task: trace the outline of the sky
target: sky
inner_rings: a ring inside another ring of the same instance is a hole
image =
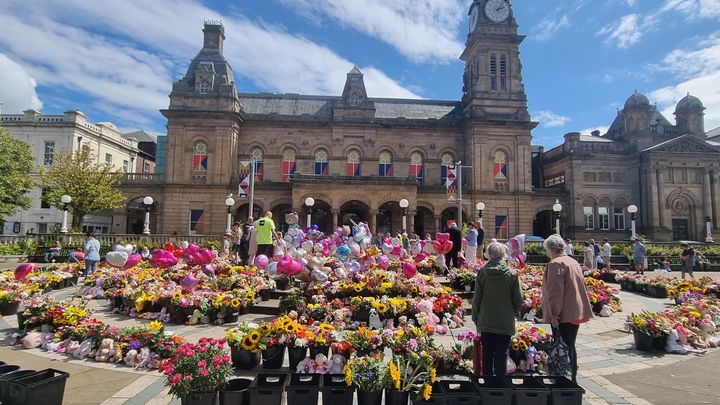
[[[473,0],[127,0],[121,1],[105,0],[1,0],[0,7],[0,100],[3,114],[18,113],[31,107],[49,115],[78,109],[95,122],[113,121],[123,132],[143,129],[163,136],[167,120],[157,111],[167,107],[172,83],[183,76],[191,59],[201,49],[204,19],[222,20],[226,31],[225,54],[234,71],[238,91],[341,95],[346,75],[355,64],[364,72],[368,96],[460,100],[464,66],[460,58],[468,32],[468,9]],[[599,130],[604,133],[625,101],[635,90],[645,94],[672,123],[675,104],[689,92],[704,101],[706,131],[720,126],[720,0],[514,0],[512,4],[520,33],[527,36],[521,47],[524,80],[532,118],[540,124],[533,132],[533,143],[549,147],[561,144],[566,132]]]

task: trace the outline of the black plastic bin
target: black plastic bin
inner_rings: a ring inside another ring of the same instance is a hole
[[[323,377],[321,389],[322,395],[322,405],[349,405],[353,403],[354,393],[354,387],[350,386],[347,386],[344,374],[325,374]]]
[[[513,405],[548,405],[550,391],[540,380],[532,376],[507,376],[509,377],[504,377],[514,390],[513,395]]]
[[[249,388],[253,381],[253,380],[245,378],[235,378],[227,381],[227,382],[220,390],[219,395],[220,405],[251,405],[250,399]]]
[[[286,374],[267,374],[261,373],[256,376],[249,389],[251,405],[281,405],[283,391],[287,383],[288,375]]]
[[[438,380],[432,386],[432,392],[430,397],[427,401],[421,396],[417,398],[411,397],[411,401],[412,405],[445,405],[446,397],[444,392],[442,386]]]
[[[493,376],[482,376],[473,378],[473,382],[475,382],[482,400],[482,405],[511,405],[513,396],[512,393],[512,388],[505,378]]]
[[[9,365],[5,364],[5,365],[0,366],[0,375],[2,375],[8,373],[13,372],[20,369],[20,367],[15,365]]]
[[[480,405],[480,397],[477,386],[473,382],[466,380],[440,380],[439,384],[442,388],[445,398],[444,405]]]
[[[287,405],[317,405],[318,401],[318,395],[321,383],[321,374],[292,374],[286,387]]]
[[[7,381],[3,390],[3,405],[23,405],[27,404],[40,405],[62,405],[66,381],[69,376],[68,373],[53,369],[46,369],[15,380]]]
[[[550,389],[550,405],[582,405],[582,400],[585,390],[581,387],[567,378],[563,377],[544,376],[539,378],[544,385]]]
[[[34,370],[18,370],[1,375],[0,376],[0,403],[4,403],[4,400],[2,394],[5,388],[7,381],[13,380],[24,377],[28,375],[37,372]]]

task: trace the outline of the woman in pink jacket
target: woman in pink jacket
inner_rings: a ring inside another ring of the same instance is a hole
[[[578,262],[564,252],[565,241],[558,235],[552,235],[545,240],[544,245],[547,255],[551,259],[546,268],[542,290],[542,304],[544,321],[551,324],[554,337],[560,336],[568,346],[572,368],[572,380],[576,381],[577,367],[577,355],[575,347],[575,343],[580,324],[588,321],[593,316],[592,309],[587,293],[581,267]]]

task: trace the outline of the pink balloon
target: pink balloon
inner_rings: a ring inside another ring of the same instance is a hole
[[[304,267],[302,263],[296,260],[292,260],[291,271],[292,272],[288,275],[295,275],[303,271],[303,267]]]
[[[165,250],[159,249],[155,249],[152,253],[150,264],[156,267],[163,268],[167,268],[177,264],[178,260],[173,253]]]
[[[128,258],[123,268],[125,269],[129,269],[135,266],[142,260],[142,256],[139,254],[133,254],[128,257]]]
[[[443,254],[447,254],[451,249],[452,251],[453,243],[454,242],[447,240],[449,241],[444,242],[442,248],[442,252]]]
[[[215,252],[206,248],[204,248],[199,251],[193,254],[194,264],[199,265],[206,265],[211,263],[217,256]]]
[[[442,252],[442,244],[441,242],[436,240],[436,241],[433,242],[433,247],[435,252],[439,254],[443,253]]]
[[[440,242],[441,244],[449,240],[450,236],[449,233],[445,233],[437,232],[435,237],[436,241]]]
[[[379,257],[377,261],[378,265],[383,269],[387,269],[389,267],[390,261],[389,257],[385,255],[383,255]]]
[[[214,265],[210,264],[206,264],[202,266],[201,269],[205,274],[211,275],[215,275],[215,269]]]
[[[189,244],[185,250],[192,254],[200,251],[200,246],[199,246],[195,244]]]
[[[265,269],[268,265],[269,264],[269,260],[267,256],[262,254],[256,257],[254,262],[256,266],[260,269]]]
[[[193,274],[188,274],[186,277],[181,280],[181,286],[183,290],[191,293],[194,292],[198,285],[199,285],[200,281],[199,279],[195,278]]]
[[[27,276],[29,273],[37,271],[37,265],[29,263],[24,263],[19,265],[16,269],[14,274],[16,280],[24,280]]]
[[[414,257],[414,259],[416,262],[420,262],[424,260],[428,257],[428,253],[424,252],[422,252]]]
[[[414,264],[407,262],[406,261],[403,265],[403,272],[406,278],[411,278],[417,274],[417,268]]]
[[[279,272],[288,276],[291,271],[292,273],[292,257],[288,256],[283,256],[279,261],[277,267]]]
[[[392,254],[396,256],[400,256],[401,254],[401,246],[399,245],[394,245],[393,247]]]

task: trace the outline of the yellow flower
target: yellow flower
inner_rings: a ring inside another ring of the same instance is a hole
[[[375,304],[375,307],[378,312],[378,313],[382,314],[386,313],[388,309],[387,305],[381,302],[379,302]]]
[[[400,380],[400,373],[394,361],[390,362],[389,369],[390,375],[395,387],[395,389],[399,390],[400,388],[401,381]]]
[[[320,330],[324,333],[327,333],[335,329],[332,325],[325,323],[321,323],[319,326]]]
[[[148,325],[148,330],[153,331],[159,331],[163,328],[163,324],[160,322],[156,320],[155,320]]]
[[[233,298],[231,301],[231,306],[235,308],[239,307],[241,303],[239,299],[237,298]]]
[[[250,339],[250,340],[253,344],[257,343],[260,339],[261,336],[259,332],[255,330],[246,335],[248,336],[245,337]]]
[[[246,350],[254,351],[256,349],[255,346],[255,342],[253,342],[250,335],[244,337],[241,341],[241,347]]]
[[[352,363],[352,359],[346,363],[346,364],[344,368],[345,375],[345,379],[347,386],[351,386],[352,384],[352,378],[353,376],[351,367],[350,367]]]
[[[425,401],[429,401],[432,393],[432,386],[430,385],[425,385],[423,391],[423,397]]]
[[[433,383],[435,382],[437,375],[436,369],[434,367],[432,368],[431,369],[430,382]]]

